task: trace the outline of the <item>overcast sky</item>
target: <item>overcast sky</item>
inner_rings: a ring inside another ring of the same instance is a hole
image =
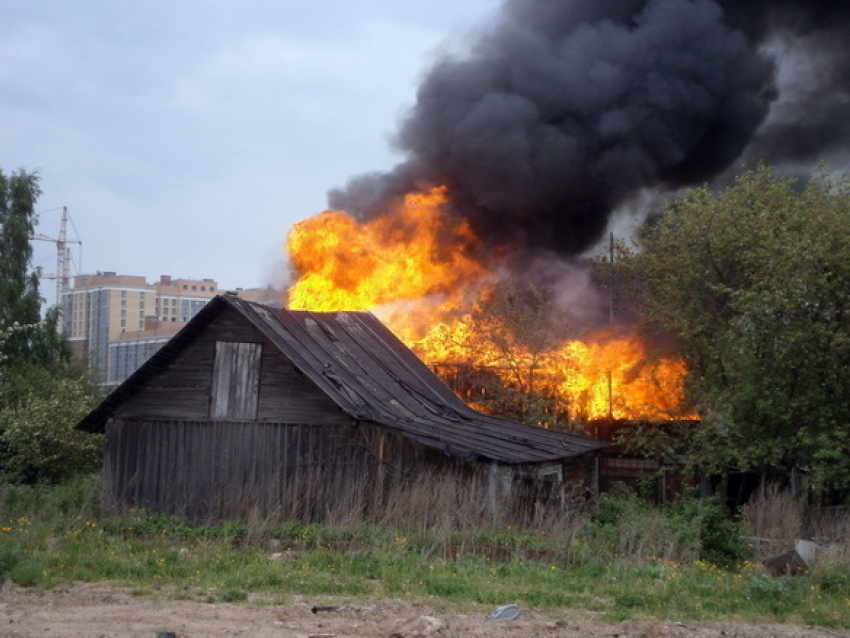
[[[44,193],[38,205],[41,221],[38,232],[56,237],[63,205],[67,206],[83,247],[81,255],[75,246],[73,274],[106,271],[146,276],[150,282],[165,273],[177,277],[212,278],[225,288],[262,286],[286,278],[282,243],[291,224],[326,208],[326,192],[356,174],[391,167],[397,160],[388,142],[406,108],[413,103],[418,80],[442,48],[464,42],[466,33],[483,25],[496,11],[498,0],[406,2],[395,0],[258,0],[98,1],[33,0],[4,3],[0,32],[0,168],[8,173],[19,168],[40,171]],[[55,245],[37,241],[35,262],[49,272],[55,272]],[[52,304],[55,281],[42,281],[42,292]]]

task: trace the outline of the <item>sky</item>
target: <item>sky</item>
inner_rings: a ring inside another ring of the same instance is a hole
[[[67,237],[83,242],[72,246],[72,275],[102,271],[144,276],[152,283],[162,274],[187,278],[213,278],[224,289],[284,284],[287,273],[283,244],[290,225],[327,208],[327,191],[366,171],[389,169],[398,161],[390,140],[407,108],[413,105],[419,80],[440,52],[460,45],[498,10],[498,0],[433,0],[417,3],[380,0],[298,2],[294,0],[150,0],[132,3],[101,0],[34,0],[19,2],[5,1],[0,26],[0,170],[38,170],[43,194],[37,205],[40,221],[36,233],[58,237],[62,207],[67,207],[72,221]],[[34,263],[48,273],[56,272],[55,244],[36,241]],[[54,302],[55,281],[44,279],[40,290],[49,304]]]

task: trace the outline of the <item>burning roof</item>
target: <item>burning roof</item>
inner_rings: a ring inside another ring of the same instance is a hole
[[[556,460],[598,450],[607,444],[578,435],[551,431],[481,414],[468,407],[371,314],[360,312],[315,313],[281,310],[230,296],[220,296],[215,298],[177,335],[78,424],[78,428],[89,431],[102,431],[108,418],[121,403],[145,387],[146,382],[160,373],[173,361],[225,310],[232,309],[248,321],[307,378],[354,420],[371,422],[391,429],[404,436],[453,456],[472,460],[481,458],[507,463],[530,463]]]
[[[603,299],[576,265],[577,257],[598,243],[616,211],[641,208],[636,201],[660,196],[686,185],[721,179],[740,161],[766,161],[802,170],[819,160],[846,157],[850,133],[846,109],[850,101],[850,2],[835,0],[506,0],[496,18],[458,55],[441,57],[425,75],[416,99],[394,140],[405,159],[389,172],[362,174],[328,195],[332,209],[299,224],[291,232],[288,247],[295,281],[288,302],[291,308],[317,310],[372,310],[428,362],[463,362],[516,369],[517,351],[533,375],[538,362],[532,351],[457,350],[474,328],[469,318],[505,279],[550,286],[570,320],[588,324],[604,315]],[[565,327],[561,347],[549,349],[547,367],[570,400],[596,405],[586,416],[599,418],[599,405],[612,406],[615,392],[626,411],[621,417],[659,418],[638,407],[682,415],[684,364],[628,337],[626,364],[605,345],[624,335],[622,328],[577,342]],[[624,399],[638,379],[663,378],[666,395]]]

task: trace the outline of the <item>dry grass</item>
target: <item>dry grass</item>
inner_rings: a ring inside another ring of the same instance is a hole
[[[762,486],[747,506],[743,508],[742,515],[752,538],[756,558],[760,559],[793,548],[798,539],[813,540],[819,547],[819,561],[850,568],[850,510],[841,507],[825,508],[808,508],[802,499],[785,490],[781,490],[775,485]]]
[[[284,477],[258,485],[250,482],[232,486],[217,495],[213,503],[187,499],[181,507],[167,508],[164,513],[184,516],[195,523],[213,524],[223,520],[240,520],[254,527],[295,520],[303,523],[347,527],[374,525],[399,529],[406,528],[470,532],[499,528],[531,529],[560,538],[572,538],[588,518],[591,504],[581,487],[541,480],[514,481],[508,490],[504,484],[495,490],[488,489],[487,477],[456,471],[426,472],[413,476],[401,476],[390,471],[370,472],[353,481],[346,473],[314,467],[296,476]],[[113,514],[121,514],[122,507],[109,508]]]
[[[799,498],[775,485],[768,484],[761,486],[750,502],[742,510],[742,515],[751,537],[756,558],[761,559],[773,554],[793,548],[796,540],[802,538],[805,505]]]

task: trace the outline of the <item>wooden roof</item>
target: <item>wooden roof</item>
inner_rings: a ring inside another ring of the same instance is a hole
[[[401,435],[459,458],[491,460],[509,464],[551,461],[579,455],[605,447],[605,443],[582,436],[548,430],[482,414],[469,407],[371,313],[342,311],[325,313],[279,309],[226,295],[216,297],[176,335],[76,426],[82,430],[102,432],[108,419],[119,404],[143,388],[147,380],[159,374],[226,308],[231,308],[243,316],[278,349],[304,375],[355,421],[371,422],[396,431]]]

